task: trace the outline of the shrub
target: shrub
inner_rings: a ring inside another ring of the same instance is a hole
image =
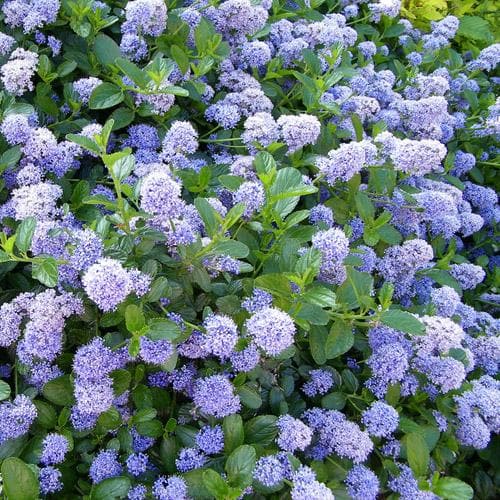
[[[497,480],[500,389],[497,380],[499,354],[497,228],[499,209],[494,188],[500,105],[494,94],[500,46],[472,36],[456,17],[447,16],[424,33],[399,16],[400,2],[298,2],[231,0],[182,6],[161,0],[134,0],[126,2],[6,0],[2,5],[0,159],[3,180],[0,242],[1,304],[0,311],[0,452],[3,492],[8,499],[48,497],[64,498],[277,498],[436,498],[451,499],[494,498]],[[455,36],[473,41],[465,52],[454,42]]]

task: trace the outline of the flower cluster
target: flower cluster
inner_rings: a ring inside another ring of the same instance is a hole
[[[497,484],[495,448],[500,427],[500,354],[498,226],[500,209],[495,189],[500,121],[497,69],[500,51],[486,17],[431,14],[435,21],[414,23],[413,3],[398,0],[314,1],[227,0],[172,2],[153,0],[62,2],[55,0],[5,0],[1,6],[0,27],[0,435],[3,492],[10,498],[113,498],[170,500],[206,498],[377,499],[493,498]]]

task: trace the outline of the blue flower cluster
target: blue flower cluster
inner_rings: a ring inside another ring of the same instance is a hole
[[[499,485],[496,450],[500,428],[500,294],[497,181],[500,123],[497,70],[500,48],[485,18],[448,15],[423,25],[406,20],[408,4],[399,0],[314,1],[226,0],[151,0],[109,1],[5,0],[0,7],[0,449],[2,490],[8,498],[246,499],[263,498],[375,500],[379,498],[446,499],[494,498]]]

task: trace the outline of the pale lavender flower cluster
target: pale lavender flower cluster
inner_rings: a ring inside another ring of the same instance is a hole
[[[89,470],[89,476],[94,484],[96,484],[104,480],[104,479],[116,476],[120,474],[122,470],[122,466],[118,460],[118,453],[114,450],[108,449],[110,450],[103,450],[98,453],[93,460]]]
[[[284,451],[293,452],[297,450],[304,451],[311,442],[313,433],[311,429],[299,419],[297,419],[289,415],[283,415],[277,420],[276,424],[279,430],[277,441],[278,446]]]
[[[385,252],[383,257],[377,262],[377,270],[385,280],[391,282],[395,287],[396,296],[404,296],[405,294],[412,293],[411,288],[414,284],[414,280],[415,272],[423,268],[429,264],[434,256],[432,248],[428,243],[420,239],[406,240],[402,245],[389,247]]]
[[[399,416],[396,410],[391,406],[382,401],[375,401],[369,408],[362,413],[361,420],[370,435],[377,437],[390,437],[397,428],[399,423]]]
[[[303,417],[313,431],[316,438],[313,442],[314,444],[306,451],[314,460],[322,460],[333,453],[341,457],[350,459],[355,463],[359,463],[365,461],[373,449],[373,443],[366,431],[362,431],[356,423],[347,420],[343,414],[337,411],[317,408],[312,408],[304,413]]]
[[[326,158],[320,158],[317,162],[320,174],[325,177],[326,182],[332,186],[339,181],[346,182],[359,172],[364,168],[374,163],[377,154],[376,147],[370,142],[365,140],[360,142],[352,142],[341,145],[337,150],[331,150]]]
[[[296,329],[292,318],[286,313],[276,308],[270,307],[265,307],[255,312],[245,323],[246,332],[252,339],[256,346],[269,356],[277,356],[293,344]]]
[[[53,23],[56,19],[60,6],[59,0],[11,0],[4,2],[2,10],[5,16],[5,23],[12,27],[23,27],[24,33],[29,33],[38,28],[40,28],[47,24]]]
[[[279,140],[280,136],[278,125],[270,113],[264,112],[259,112],[247,118],[244,124],[244,131],[242,135],[242,140],[249,150],[251,152],[256,152],[255,143],[264,148]]]
[[[12,402],[2,402],[0,405],[0,444],[10,439],[14,439],[27,433],[37,416],[37,408],[27,396],[21,394],[16,396]]]
[[[488,376],[483,376],[478,380],[474,381],[472,389],[455,398],[457,405],[457,414],[459,421],[457,432],[457,436],[459,440],[463,445],[473,447],[477,449],[484,449],[488,444],[491,437],[491,433],[500,433],[500,427],[499,411],[500,407],[500,389],[498,381]]]
[[[280,128],[281,134],[290,154],[309,144],[315,144],[320,134],[321,125],[319,121],[315,116],[306,114],[301,114],[297,115],[283,115],[278,118],[277,123]]]
[[[147,281],[151,281],[142,273],[125,269],[119,261],[108,258],[102,258],[88,268],[82,279],[83,286],[85,291],[91,300],[97,304],[101,310],[106,311],[114,310],[119,304],[125,300],[130,293],[134,291],[139,296],[144,295],[147,291],[148,286],[144,287],[144,277]]]
[[[323,369],[316,369],[309,372],[310,379],[303,385],[302,389],[305,394],[310,397],[313,397],[317,395],[323,395],[327,393],[333,385],[334,383],[332,374],[328,371]]]
[[[74,82],[73,83],[73,89],[76,93],[79,99],[83,105],[87,105],[89,101],[90,96],[95,89],[103,82],[99,78],[93,77],[89,77],[87,78],[82,78]]]
[[[291,478],[293,485],[290,495],[292,500],[301,500],[307,498],[320,498],[326,500],[334,500],[334,496],[330,489],[324,484],[316,480],[316,476],[313,470],[306,466],[300,466],[293,474]]]
[[[198,379],[195,386],[193,396],[193,401],[197,408],[203,413],[219,418],[236,413],[240,410],[241,406],[240,400],[238,396],[234,394],[234,388],[229,380],[222,375],[214,375],[204,378]]]
[[[32,91],[34,87],[32,80],[34,74],[38,63],[38,55],[34,52],[25,50],[21,48],[16,48],[11,54],[8,61],[0,68],[0,78],[7,92],[20,97],[28,91]]]
[[[188,492],[187,485],[183,478],[179,476],[171,476],[167,478],[164,476],[160,476],[153,484],[152,492],[154,497],[159,500],[172,500],[176,499],[181,500],[188,500]]]
[[[166,26],[167,16],[167,8],[164,2],[160,0],[134,0],[128,2],[125,8],[126,21],[121,25],[122,37],[120,47],[121,51],[132,59],[137,61],[142,59],[148,54],[148,46],[144,37],[148,35],[156,37],[160,35],[164,30]]]
[[[346,271],[342,261],[347,257],[349,250],[349,241],[345,234],[341,229],[336,228],[332,228],[324,231],[319,231],[312,237],[312,246],[321,252],[322,257],[319,278],[327,283],[334,284],[341,284],[346,278]]]

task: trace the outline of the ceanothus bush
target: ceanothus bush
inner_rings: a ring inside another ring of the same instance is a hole
[[[500,212],[495,186],[500,128],[500,102],[496,96],[500,50],[485,18],[448,16],[424,25],[410,22],[412,3],[395,0],[320,1],[248,0],[201,1],[139,0],[107,1],[5,0],[0,7],[0,293],[0,450],[2,498],[181,499],[455,499],[498,497],[499,369],[500,353],[498,227]]]

